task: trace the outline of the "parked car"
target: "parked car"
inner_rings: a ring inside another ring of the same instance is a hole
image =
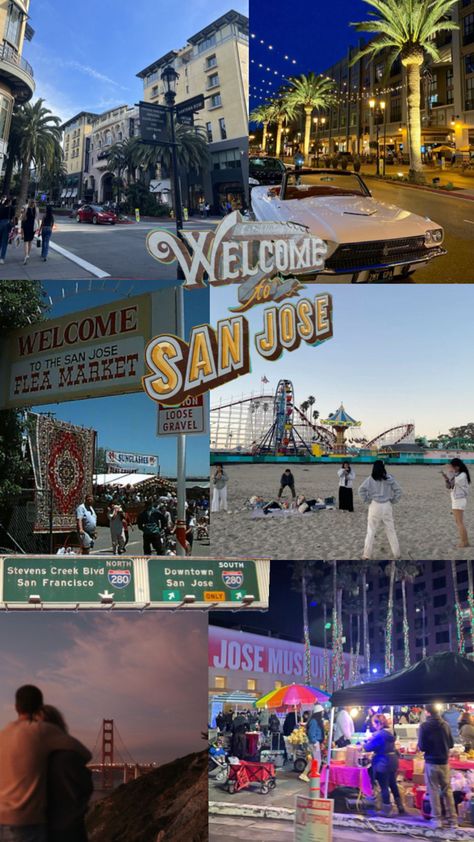
[[[332,275],[349,282],[398,281],[405,278],[417,268],[446,253],[442,247],[444,232],[442,227],[429,219],[374,199],[362,178],[354,172],[325,169],[305,169],[298,172],[286,172],[280,187],[254,187],[251,194],[253,216],[259,221],[276,221],[296,224],[327,243],[327,251],[324,270],[319,274],[322,280]]]
[[[75,218],[78,223],[85,222],[90,222],[93,224],[108,224],[115,225],[118,219],[117,215],[113,212],[99,205],[91,204],[85,204],[77,210]]]
[[[256,156],[249,159],[249,181],[251,190],[254,186],[265,185],[275,185],[280,184],[286,171],[285,165],[279,158],[263,156],[259,157]]]

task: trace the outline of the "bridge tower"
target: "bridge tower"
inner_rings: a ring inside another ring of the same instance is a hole
[[[101,758],[102,772],[102,787],[104,790],[109,789],[113,789],[114,783],[114,719],[104,719],[102,726],[102,754]]]

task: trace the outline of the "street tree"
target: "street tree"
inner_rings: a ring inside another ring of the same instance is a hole
[[[259,105],[250,113],[249,118],[250,122],[252,122],[262,126],[262,140],[261,147],[263,152],[265,152],[267,144],[268,127],[275,119],[275,111],[273,103],[269,101],[270,102],[263,103]]]
[[[421,69],[427,57],[437,63],[441,61],[440,52],[436,45],[436,37],[439,33],[459,29],[458,24],[449,19],[450,14],[458,0],[363,0],[376,11],[369,12],[372,19],[351,24],[359,31],[373,34],[373,39],[353,56],[351,65],[355,64],[361,57],[369,56],[373,59],[383,54],[387,76],[396,60],[400,58],[407,75],[407,121],[409,158],[410,162],[409,177],[414,182],[424,182],[421,152]]]
[[[309,623],[308,600],[315,593],[314,572],[314,566],[309,561],[293,561],[292,568],[292,589],[301,593],[302,603],[303,627],[303,634],[305,653],[305,675],[304,680],[306,685],[311,686],[311,645]]]
[[[276,123],[277,128],[275,154],[278,158],[281,153],[283,131],[284,125],[293,121],[297,113],[297,109],[295,105],[290,103],[285,95],[277,98],[271,101],[271,108],[270,123]]]
[[[61,153],[61,132],[60,128],[61,120],[44,106],[44,100],[40,98],[34,103],[25,103],[17,108],[12,121],[13,127],[13,141],[17,147],[11,151],[19,162],[20,170],[20,185],[17,203],[17,213],[26,202],[32,164],[40,171],[45,167],[50,167]]]
[[[406,589],[407,583],[412,583],[415,578],[419,575],[422,569],[422,562],[417,562],[409,560],[396,560],[396,580],[401,582],[403,621],[403,636],[404,658],[404,667],[408,667],[411,663],[409,635],[409,622],[407,608],[407,594]]]
[[[335,92],[333,80],[323,75],[317,75],[313,72],[289,79],[289,88],[286,100],[288,105],[296,109],[303,108],[305,119],[304,146],[303,150],[305,158],[309,157],[311,126],[311,117],[314,109],[327,109],[333,101]]]
[[[2,410],[0,414],[0,524],[5,519],[15,498],[19,493],[30,469],[22,453],[22,443],[27,423],[23,414],[14,410]],[[4,335],[9,331],[41,320],[47,308],[45,304],[43,292],[40,282],[30,280],[16,281],[0,280],[0,334]]]

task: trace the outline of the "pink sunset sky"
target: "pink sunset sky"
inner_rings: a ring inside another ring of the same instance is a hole
[[[136,761],[163,763],[204,747],[200,734],[207,726],[207,615],[181,611],[177,612],[71,614],[45,613],[30,615],[9,613],[0,615],[0,728],[15,718],[14,693],[20,684],[33,683],[42,689],[46,703],[56,705],[64,714],[71,733],[92,749],[104,718],[114,719],[128,751]]]

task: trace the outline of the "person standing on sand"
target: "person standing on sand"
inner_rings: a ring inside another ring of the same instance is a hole
[[[349,462],[343,462],[342,467],[338,470],[339,486],[339,509],[353,512],[353,482],[355,478],[355,473]]]
[[[466,508],[469,489],[471,482],[469,470],[462,460],[458,458],[453,458],[450,463],[453,470],[450,476],[443,473],[447,487],[450,491],[451,495],[451,505],[454,518],[458,529],[459,537],[458,548],[464,548],[469,546],[469,542],[466,528],[464,522],[464,512]]]
[[[213,495],[212,500],[211,513],[214,513],[222,511],[227,511],[227,490],[228,476],[225,472],[221,463],[216,463],[213,479]]]
[[[288,487],[291,492],[293,500],[296,498],[295,483],[294,476],[288,467],[284,472],[281,477],[280,484],[280,488],[278,494],[278,499],[280,499],[285,488]]]
[[[393,519],[392,505],[400,499],[402,492],[400,486],[393,477],[386,472],[383,460],[376,460],[373,465],[371,477],[367,478],[358,489],[359,496],[364,502],[369,504],[367,531],[362,559],[369,560],[372,556],[374,541],[379,524],[383,523],[394,559],[400,559],[400,548]]]

